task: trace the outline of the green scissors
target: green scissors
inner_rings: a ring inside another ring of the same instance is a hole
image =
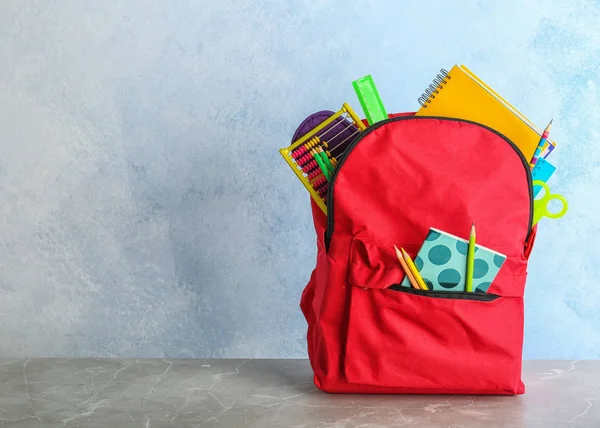
[[[544,216],[554,219],[562,217],[567,212],[568,206],[566,199],[562,195],[556,194],[551,194],[549,187],[544,181],[538,180],[533,180],[532,184],[534,186],[538,185],[544,188],[544,193],[542,197],[534,200],[533,225],[534,225]],[[550,212],[547,207],[551,200],[558,200],[562,202],[562,207],[560,211],[556,213]]]

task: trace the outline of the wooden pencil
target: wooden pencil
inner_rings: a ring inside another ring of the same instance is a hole
[[[428,286],[426,285],[414,263],[406,251],[402,248],[401,249],[401,250],[404,260],[408,266],[408,267],[412,272],[414,277],[418,284],[420,288],[424,290],[428,290]]]
[[[413,288],[417,289],[421,289],[418,283],[414,277],[412,273],[402,256],[402,254],[398,248],[394,245],[397,257],[401,265]]]

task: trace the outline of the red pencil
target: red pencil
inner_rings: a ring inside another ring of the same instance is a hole
[[[547,126],[544,131],[541,138],[546,139],[547,139],[548,136],[550,131],[553,119],[552,119]]]

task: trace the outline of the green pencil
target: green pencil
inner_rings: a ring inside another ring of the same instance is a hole
[[[317,150],[322,159],[324,164],[327,168],[331,175],[333,173],[334,168],[326,152],[320,147]]]
[[[474,260],[475,244],[476,236],[475,227],[473,223],[471,228],[469,241],[468,248],[467,260],[466,273],[466,278],[465,291],[472,292],[472,288],[474,265]]]
[[[312,149],[310,153],[311,153],[322,171],[327,181],[330,181],[331,177],[328,169],[323,162],[323,161],[319,153],[314,149]]]

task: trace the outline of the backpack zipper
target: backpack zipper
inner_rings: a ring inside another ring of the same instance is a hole
[[[406,287],[399,284],[394,284],[387,288],[397,292],[401,292],[409,294],[420,295],[434,298],[438,298],[458,300],[466,300],[483,301],[487,302],[495,300],[502,296],[493,293],[471,292],[461,292],[438,290],[433,291],[417,289]]]
[[[355,148],[360,141],[373,131],[386,124],[398,121],[408,120],[431,119],[467,123],[479,126],[492,132],[505,140],[510,145],[520,158],[525,170],[528,183],[529,199],[530,204],[529,213],[528,232],[525,241],[526,243],[529,239],[532,230],[533,214],[533,188],[531,171],[527,160],[517,146],[507,137],[495,130],[485,125],[472,121],[462,119],[432,116],[401,116],[380,121],[366,129],[353,140],[351,142],[340,158],[336,167],[334,170],[329,184],[327,196],[327,228],[325,232],[324,241],[326,249],[328,252],[334,228],[334,217],[333,190],[337,176],[351,151]]]

